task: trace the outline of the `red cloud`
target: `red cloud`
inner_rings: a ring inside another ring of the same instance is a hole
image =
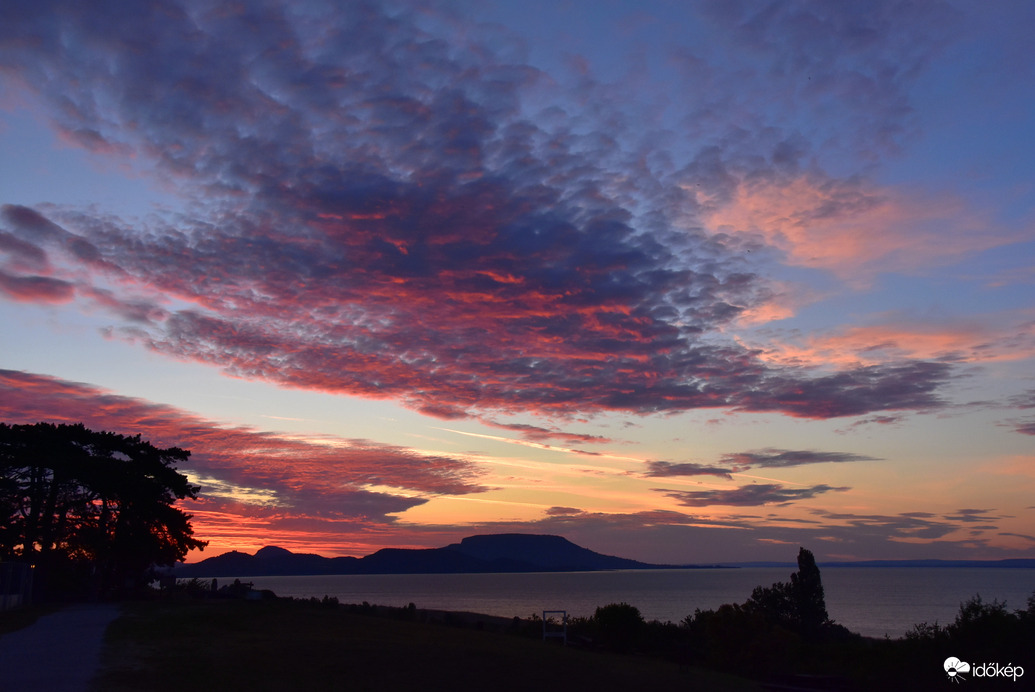
[[[208,518],[229,517],[229,523],[256,521],[272,527],[296,516],[315,523],[352,522],[364,526],[393,521],[391,514],[425,502],[424,497],[439,494],[463,494],[485,490],[476,483],[478,471],[465,461],[441,455],[425,455],[406,448],[363,440],[326,437],[300,439],[247,428],[227,428],[171,407],[115,395],[91,386],[23,372],[0,369],[0,419],[14,423],[44,421],[85,423],[88,427],[144,436],[157,446],[178,446],[193,451],[186,469],[202,486],[202,500],[189,508],[197,517],[195,525],[199,535],[206,535]],[[385,488],[400,488],[398,496]],[[249,535],[240,527],[236,528],[239,535]],[[219,520],[212,530],[227,524]]]
[[[246,237],[208,235],[212,250],[171,243],[138,255],[138,242],[116,249],[119,265],[139,277],[138,294],[155,290],[201,307],[172,313],[150,303],[95,290],[90,295],[131,322],[150,322],[144,342],[154,350],[218,365],[237,376],[265,379],[290,386],[375,397],[393,397],[439,418],[458,418],[483,410],[565,412],[616,409],[643,411],[732,406],[750,410],[780,410],[799,416],[824,417],[876,410],[937,406],[934,390],[948,374],[943,370],[914,366],[909,398],[894,396],[898,380],[882,382],[881,369],[845,371],[852,389],[838,390],[836,378],[810,378],[806,372],[769,370],[753,353],[733,344],[698,343],[690,331],[720,324],[738,312],[720,297],[728,291],[720,277],[687,271],[653,271],[648,282],[617,273],[606,254],[576,256],[577,247],[547,240],[547,249],[571,268],[550,277],[551,267],[516,257],[506,246],[528,240],[505,237],[501,230],[406,255],[424,257],[416,267],[397,266],[394,247],[379,245],[383,229],[350,228],[346,246],[339,248],[267,232]],[[776,397],[785,385],[810,389],[813,397],[791,407]],[[650,265],[656,261],[632,243],[622,253],[626,263]],[[504,265],[507,269],[446,269],[466,257],[465,262]],[[332,270],[334,253],[349,247],[348,272]],[[526,274],[522,281],[497,281],[491,271]],[[867,399],[867,385],[885,386],[884,395]],[[106,237],[117,238],[130,232],[107,226]],[[669,324],[668,315],[690,321],[690,327]],[[125,334],[137,340],[141,333],[135,326]]]

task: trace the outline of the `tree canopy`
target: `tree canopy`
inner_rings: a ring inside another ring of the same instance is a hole
[[[825,604],[825,597],[819,569],[812,552],[801,546],[797,559],[798,571],[792,574],[790,583],[778,582],[769,587],[756,587],[745,606],[748,610],[761,613],[768,619],[806,636],[815,636],[830,622]]]
[[[820,642],[842,641],[855,636],[845,628],[831,621],[826,610],[824,591],[819,570],[812,552],[802,547],[797,556],[798,570],[790,575],[790,582],[778,582],[769,587],[757,586],[744,604],[723,604],[716,610],[697,610],[683,622],[694,646],[699,648],[712,663],[722,668],[747,672],[751,674],[792,673],[803,645],[814,645]]]
[[[173,565],[193,549],[202,549],[207,543],[194,538],[189,516],[174,505],[179,500],[197,497],[198,487],[189,484],[187,477],[176,470],[175,464],[185,462],[191,452],[177,448],[160,449],[137,437],[89,430],[83,425],[50,424],[12,425],[0,423],[0,559],[31,560],[52,590],[82,590],[107,591],[140,585],[152,579],[154,567]]]

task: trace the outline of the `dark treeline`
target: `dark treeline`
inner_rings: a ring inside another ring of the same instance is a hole
[[[31,425],[0,424],[0,559],[32,564],[36,599],[104,597],[145,587],[153,578],[157,567],[170,566],[185,557],[188,551],[206,545],[194,538],[189,516],[173,505],[180,499],[195,498],[198,490],[174,466],[187,460],[190,452],[177,448],[160,449],[139,438],[89,430],[85,426],[43,423]]]
[[[568,619],[567,644],[612,654],[654,657],[689,666],[715,669],[759,680],[770,689],[799,690],[871,690],[880,685],[883,689],[942,690],[953,680],[968,680],[980,664],[996,664],[1001,675],[1008,667],[1030,681],[1035,674],[1035,593],[1028,601],[1026,610],[1009,611],[1003,602],[984,603],[979,595],[962,604],[954,621],[945,625],[919,623],[901,639],[865,638],[832,621],[828,616],[820,572],[810,551],[800,549],[797,568],[788,581],[755,588],[745,603],[723,605],[714,610],[697,610],[679,623],[646,621],[635,606],[618,602],[598,607],[593,616]],[[412,603],[405,607],[364,604],[340,604],[336,598],[298,599],[299,605],[373,616],[495,631],[526,637],[543,637],[544,623],[538,615],[511,619],[419,609]],[[212,592],[209,582],[196,579],[179,583],[180,594],[275,598],[269,591],[251,593],[224,587]],[[969,672],[944,669],[951,657],[970,663]],[[560,631],[561,622],[547,621],[547,630]]]
[[[974,666],[995,662],[1001,675],[1005,666],[1030,668],[1026,675],[1035,677],[1035,592],[1022,610],[1010,611],[1004,602],[984,603],[979,595],[962,604],[954,622],[946,625],[919,623],[901,639],[874,639],[858,635],[828,618],[820,572],[810,551],[800,549],[797,568],[788,581],[755,588],[746,603],[722,605],[715,610],[698,610],[680,623],[646,622],[635,607],[624,603],[599,607],[593,617],[573,620],[569,626],[572,642],[615,651],[659,656],[690,665],[706,666],[766,681],[776,689],[863,690],[882,684],[885,689],[943,689],[951,677],[944,665],[953,656]],[[975,672],[962,673],[952,670],[953,676],[965,679]]]

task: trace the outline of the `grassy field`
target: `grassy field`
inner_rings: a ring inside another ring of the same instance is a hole
[[[522,691],[561,689],[574,690],[757,690],[753,683],[705,670],[683,667],[654,659],[584,651],[508,634],[365,615],[293,602],[216,600],[209,601],[145,602],[126,604],[123,616],[108,628],[97,689],[107,692],[161,690],[372,690],[463,690]]]

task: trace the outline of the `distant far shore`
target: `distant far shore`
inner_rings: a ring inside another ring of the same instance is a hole
[[[264,547],[254,554],[232,551],[193,563],[178,565],[173,572],[176,577],[275,576],[329,576],[385,574],[451,574],[476,573],[568,572],[630,570],[745,568],[796,568],[796,563],[768,561],[738,562],[715,564],[651,564],[625,558],[601,554],[577,545],[560,536],[510,533],[470,536],[456,544],[430,549],[382,549],[364,557],[325,557],[317,554],[297,553],[274,546]],[[819,562],[820,568],[860,567],[957,568],[1035,568],[1035,558],[992,560],[882,560]]]
[[[1035,569],[1035,559],[969,560],[882,560],[818,562],[818,566],[823,569],[856,568],[923,568],[938,569],[942,568],[1021,569]],[[298,571],[269,572],[261,565],[249,565],[255,572],[218,572],[207,568],[202,574],[194,568],[206,561],[178,564],[171,573],[178,578],[239,576],[244,577],[277,576],[338,576],[392,574],[452,574],[473,573],[467,570],[374,571],[370,572],[348,571],[335,572],[319,571],[303,568]],[[794,562],[755,561],[707,564],[667,565],[642,565],[634,567],[593,568],[576,566],[568,569],[562,568],[478,570],[478,573],[550,572],[612,571],[623,569],[653,570],[720,569],[746,569],[751,568],[796,569]]]
[[[935,559],[913,560],[874,560],[827,562],[817,561],[819,568],[853,568],[866,567],[889,568],[1010,568],[1031,569],[1035,568],[1035,558],[1030,559],[972,560],[943,560]],[[787,562],[738,562],[727,565],[732,567],[796,568],[795,563]]]

